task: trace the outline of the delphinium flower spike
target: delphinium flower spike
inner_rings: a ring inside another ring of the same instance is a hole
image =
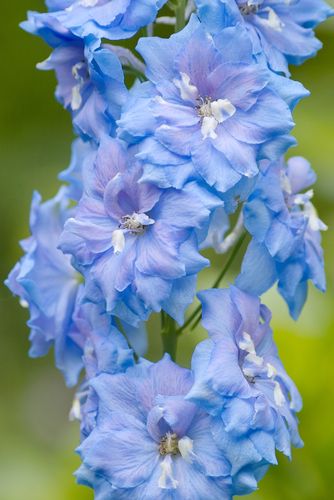
[[[283,159],[295,140],[290,134],[293,127],[293,111],[299,100],[309,94],[302,84],[289,78],[289,64],[301,64],[321,47],[312,30],[333,12],[322,0],[170,0],[46,0],[48,13],[30,12],[22,28],[41,37],[54,51],[38,68],[55,70],[57,81],[56,97],[70,113],[75,134],[70,165],[58,175],[63,184],[54,198],[42,203],[40,194],[34,193],[30,221],[31,236],[22,242],[24,253],[5,283],[30,312],[31,356],[42,356],[54,345],[56,367],[62,371],[68,386],[77,385],[70,418],[80,420],[81,443],[77,450],[82,460],[76,479],[94,490],[96,500],[225,500],[254,491],[271,464],[277,464],[277,450],[291,458],[291,446],[302,447],[297,418],[302,405],[299,392],[282,365],[270,326],[271,314],[259,297],[276,283],[294,318],[301,314],[310,280],[321,290],[326,289],[320,231],[326,230],[312,203],[315,173],[302,157]],[[199,293],[200,304],[185,318],[186,310],[195,298],[198,274],[212,263],[202,251],[211,247],[222,257],[222,267],[212,281],[212,287]],[[186,331],[189,337],[201,320],[209,336],[195,347],[190,369],[176,364],[179,337]],[[161,335],[164,354],[158,363],[144,358],[150,349],[147,323],[153,313],[161,313],[161,331],[154,322],[154,335]],[[248,245],[233,286],[220,289],[249,236]],[[161,25],[174,33],[167,38],[153,37]],[[121,41],[133,39],[127,47]]]

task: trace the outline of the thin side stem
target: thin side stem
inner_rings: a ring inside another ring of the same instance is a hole
[[[239,251],[243,243],[246,236],[245,232],[240,238],[234,249],[217,279],[216,280],[211,288],[216,288],[218,287],[228,271]],[[177,335],[179,335],[190,325],[194,322],[191,328],[193,330],[197,326],[201,319],[201,312],[203,306],[199,305],[184,324],[176,331]]]

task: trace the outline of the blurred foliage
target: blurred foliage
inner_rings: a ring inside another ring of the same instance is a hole
[[[327,259],[328,293],[324,296],[312,289],[308,303],[299,322],[295,323],[289,318],[285,306],[274,289],[264,298],[273,311],[273,324],[282,359],[304,397],[304,408],[300,418],[301,433],[305,442],[305,449],[295,451],[292,464],[283,458],[279,466],[271,470],[261,484],[260,491],[250,498],[272,500],[316,500],[332,498],[332,479],[334,436],[334,388],[333,381],[334,332],[333,298],[334,284],[333,237],[334,217],[334,170],[332,164],[334,153],[334,64],[334,21],[328,21],[318,32],[325,46],[318,57],[293,71],[293,77],[302,81],[313,95],[301,103],[295,113],[296,126],[295,133],[300,145],[291,153],[303,155],[310,159],[319,176],[316,192],[316,203],[322,218],[331,228],[323,237]],[[78,424],[69,423],[67,417],[73,393],[65,389],[62,378],[53,366],[52,352],[46,359],[34,360],[28,358],[28,330],[25,325],[27,313],[3,286],[0,293],[1,338],[0,371],[1,406],[0,411],[0,500],[61,500],[90,499],[94,496],[88,489],[77,486],[71,474],[80,463],[73,451],[78,442]],[[38,73],[33,66],[48,56],[49,50],[43,43],[18,29],[18,23],[25,18],[26,10],[44,10],[43,0],[12,0],[2,5],[3,21],[0,36],[2,51],[2,64],[0,117],[1,193],[0,199],[2,248],[0,269],[2,282],[20,255],[18,240],[28,235],[28,217],[32,191],[37,188],[45,198],[52,196],[57,188],[56,174],[68,164],[72,134],[70,118],[53,99],[54,79],[52,73]],[[204,335],[200,329],[192,335],[186,333],[179,346],[179,362],[187,365],[194,345]],[[151,347],[149,354],[151,359],[158,359],[161,353],[158,318],[153,318],[150,325]],[[201,276],[200,287],[210,286],[224,259],[214,257],[213,268]]]

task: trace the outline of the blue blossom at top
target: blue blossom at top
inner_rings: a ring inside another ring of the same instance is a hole
[[[12,292],[19,297],[23,306],[29,308],[30,316],[28,324],[31,330],[30,339],[31,343],[30,356],[37,357],[45,355],[54,344],[56,366],[63,372],[68,385],[74,385],[82,368],[82,352],[84,340],[79,333],[75,318],[81,303],[83,292],[82,277],[71,265],[70,258],[57,249],[59,238],[66,220],[72,213],[67,195],[66,189],[62,188],[55,198],[43,203],[39,194],[35,193],[33,197],[30,220],[31,236],[25,240],[21,244],[25,254],[11,272],[6,283]]]
[[[123,374],[101,374],[90,383],[98,396],[98,413],[96,426],[78,449],[84,464],[77,473],[79,482],[94,487],[96,500],[108,499],[173,500],[231,500],[231,481],[230,474],[231,466],[217,446],[212,426],[212,418],[204,411],[184,398],[193,384],[192,371],[176,366],[166,354],[163,359],[155,364],[143,361]]]
[[[119,119],[121,107],[127,98],[127,92],[124,82],[124,73],[119,59],[110,46],[106,45],[95,47],[91,44],[85,44],[83,40],[67,30],[54,18],[49,15],[30,12],[27,20],[20,25],[26,30],[41,37],[54,49],[49,58],[37,66],[40,70],[54,70],[58,81],[56,96],[60,103],[71,112],[75,129],[80,135],[98,140],[105,134],[114,134],[115,120]]]
[[[154,21],[160,8],[165,4],[167,0],[47,0],[46,4],[51,12],[51,15],[76,36],[83,38],[99,40],[103,38],[110,40],[115,40],[126,39],[134,36],[139,29],[146,26]]]
[[[67,221],[61,240],[61,247],[64,252],[72,254],[75,262],[83,271],[92,300],[105,300],[107,312],[118,316],[130,324],[135,324],[141,319],[146,319],[151,312],[163,309],[181,324],[184,310],[191,303],[195,290],[196,274],[209,263],[198,252],[198,241],[196,231],[207,225],[212,210],[221,205],[221,200],[193,182],[186,185],[183,190],[163,190],[147,182],[138,182],[142,176],[142,168],[131,152],[126,150],[118,140],[110,139],[100,146],[96,160],[84,174],[84,193],[74,216]]]
[[[298,433],[296,414],[301,408],[301,399],[294,384],[285,371],[272,338],[272,333],[269,325],[271,317],[270,311],[256,297],[244,293],[235,287],[223,290],[214,289],[199,293],[203,309],[203,325],[208,330],[210,338],[197,345],[193,358],[192,367],[195,379],[194,384],[187,398],[205,408],[213,417],[211,428],[216,440],[231,464],[234,487],[238,494],[247,493],[254,488],[269,464],[276,464],[275,448],[290,457],[290,443],[298,447],[303,445]]]
[[[300,64],[310,57],[314,56],[321,47],[320,41],[316,39],[313,28],[333,14],[333,10],[321,0],[213,0],[209,2],[204,0],[196,0],[200,19],[205,23],[211,33],[218,35],[225,26],[243,24],[247,29],[253,45],[253,51],[258,57],[263,52],[270,67],[275,71],[289,74],[288,63]]]
[[[249,231],[253,238],[244,257],[241,273],[236,282],[238,286],[248,292],[260,295],[268,289],[278,280],[278,288],[288,305],[292,316],[296,319],[299,315],[306,300],[309,279],[318,288],[324,292],[326,285],[320,231],[325,230],[326,226],[320,221],[312,203],[313,190],[302,192],[314,184],[316,176],[309,163],[301,157],[293,157],[285,164],[283,160],[274,164],[264,165],[258,179],[257,183],[244,208],[245,227]]]
[[[131,142],[139,142],[137,156],[145,162],[144,179],[165,187],[171,186],[179,188],[190,179],[199,178],[222,193],[226,193],[244,178],[251,178],[258,173],[258,160],[263,157],[275,158],[292,143],[287,135],[293,126],[291,114],[288,103],[294,104],[306,92],[302,86],[286,79],[276,80],[265,65],[254,63],[250,41],[238,28],[227,28],[223,32],[219,47],[194,15],[186,28],[169,39],[151,38],[140,39],[137,49],[145,59],[147,67],[147,76],[150,81],[134,88],[119,121],[121,137]]]

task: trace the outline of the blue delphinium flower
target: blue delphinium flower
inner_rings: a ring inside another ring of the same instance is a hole
[[[144,178],[164,187],[169,186],[180,187],[186,181],[193,178],[200,178],[223,194],[244,178],[251,178],[258,173],[258,159],[264,157],[274,158],[291,144],[287,136],[293,125],[290,109],[286,101],[295,101],[305,93],[303,87],[285,79],[283,83],[273,82],[271,73],[266,66],[254,62],[249,39],[241,35],[238,28],[223,29],[224,44],[220,39],[221,51],[217,47],[213,39],[194,15],[186,28],[169,39],[151,38],[140,39],[137,49],[144,57],[147,67],[147,76],[150,81],[135,87],[119,122],[121,137],[131,142],[139,142],[137,156],[145,162]],[[279,95],[281,86],[284,98]]]
[[[235,287],[226,290],[212,289],[199,294],[203,309],[203,325],[208,330],[210,338],[199,344],[194,353],[192,364],[195,380],[194,384],[187,398],[203,407],[213,416],[212,431],[220,447],[231,464],[234,487],[239,494],[248,493],[250,489],[254,488],[269,464],[276,464],[275,448],[290,457],[290,443],[297,447],[302,446],[297,427],[296,413],[301,409],[301,399],[294,384],[285,371],[273,340],[269,323],[271,318],[270,311],[261,303],[257,297],[246,294]]]
[[[90,382],[98,398],[98,412],[96,426],[78,449],[84,464],[77,473],[78,481],[95,489],[95,499],[125,499],[129,498],[145,500],[158,499],[192,500],[217,499],[231,499],[230,476],[231,466],[217,446],[212,429],[212,418],[198,406],[184,399],[192,385],[193,379],[191,371],[177,366],[166,356],[156,364],[143,361],[123,374],[108,375],[103,373]]]
[[[20,24],[25,30],[41,37],[54,49],[49,58],[36,66],[41,70],[54,70],[58,81],[56,96],[60,103],[72,113],[74,126],[77,132],[84,137],[92,137],[97,140],[105,134],[113,134],[115,129],[115,120],[119,119],[121,107],[127,98],[127,92],[124,82],[124,75],[122,66],[117,56],[109,45],[95,46],[91,43],[86,43],[80,38],[74,35],[49,14],[42,14],[30,12],[28,20]]]
[[[98,291],[105,302],[108,313],[116,314],[130,324],[135,324],[141,319],[145,319],[151,311],[158,311],[162,308],[181,323],[184,310],[192,301],[198,271],[209,264],[199,253],[196,231],[207,225],[212,210],[221,205],[221,201],[207,190],[202,189],[193,181],[181,190],[162,190],[152,184],[139,181],[142,176],[142,167],[129,151],[118,141],[110,139],[101,145],[96,160],[85,173],[84,184],[84,194],[78,205],[75,216],[67,221],[61,240],[61,247],[64,252],[72,254],[76,263],[86,276],[86,284],[97,301]]]
[[[258,57],[263,52],[269,65],[274,71],[289,74],[288,63],[300,64],[310,57],[314,56],[321,47],[320,41],[316,39],[313,28],[328,17],[333,14],[333,10],[321,0],[215,0],[208,2],[204,0],[196,0],[200,19],[204,22],[210,32],[217,35],[227,24],[234,25],[241,24],[245,26],[253,43],[253,51]]]
[[[278,280],[278,288],[288,305],[292,316],[296,319],[299,315],[306,300],[308,284],[308,279],[312,281],[318,289],[324,291],[326,286],[320,231],[325,230],[326,226],[319,219],[311,201],[313,194],[312,190],[304,191],[314,184],[316,176],[309,163],[301,157],[293,157],[285,164],[283,160],[275,164],[264,165],[256,185],[244,208],[244,215],[245,225],[253,238],[244,257],[241,273],[236,282],[238,286],[248,292],[260,295],[268,289]]]
[[[139,29],[146,26],[154,21],[160,8],[165,4],[167,0],[57,0],[48,0],[47,4],[52,14],[60,23],[78,37],[100,40],[103,38],[109,40],[118,40],[130,38],[136,34]]]
[[[75,318],[81,303],[83,292],[82,276],[72,267],[69,256],[65,256],[57,247],[65,221],[72,213],[67,195],[66,189],[62,188],[55,198],[43,203],[39,194],[35,193],[33,197],[30,220],[31,236],[25,240],[21,244],[25,254],[12,270],[6,283],[10,290],[21,299],[21,304],[29,309],[30,317],[28,324],[31,330],[30,339],[31,343],[30,354],[33,358],[45,355],[54,344],[56,366],[63,372],[68,385],[74,385],[82,368],[82,352],[84,340],[78,333],[78,327]]]

